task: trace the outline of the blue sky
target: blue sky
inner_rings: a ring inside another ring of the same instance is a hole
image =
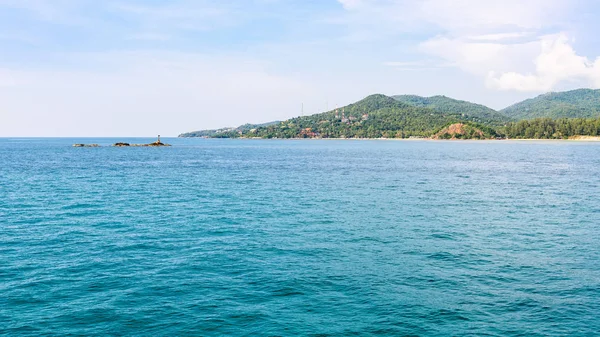
[[[440,94],[501,108],[520,100],[545,92],[585,87],[600,88],[600,24],[600,3],[593,0],[352,0],[105,0],[0,0],[0,136],[132,136],[175,135],[185,131],[283,119],[300,115],[302,103],[306,114],[315,113],[353,102],[373,93],[435,95]]]

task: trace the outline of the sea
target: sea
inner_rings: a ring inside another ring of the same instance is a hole
[[[162,139],[174,146],[162,148],[115,148],[108,145],[120,141],[145,144],[155,139],[79,139],[1,138],[0,143],[0,336],[595,336],[600,335],[600,143],[557,141],[445,141]],[[99,143],[100,148],[73,148],[72,143]]]

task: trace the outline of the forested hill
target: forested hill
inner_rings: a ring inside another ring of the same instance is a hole
[[[407,104],[387,96],[378,94],[373,95],[353,104],[335,110],[309,116],[302,116],[278,123],[245,131],[238,135],[232,135],[232,137],[291,138],[404,138],[415,136],[430,137],[438,131],[449,124],[463,122],[471,122],[475,119],[463,113],[447,113],[424,107],[419,107]]]
[[[228,127],[217,129],[195,131],[184,133],[178,136],[181,137],[195,137],[218,138],[232,138],[249,131],[250,130],[266,126],[280,123],[279,121],[270,122],[261,124],[245,124],[238,127]]]
[[[402,103],[384,95],[376,94],[350,105],[334,110],[309,116],[303,116],[290,119],[279,124],[257,129],[253,132],[248,133],[248,137],[277,138],[367,138],[425,136],[430,136],[436,129],[440,128],[449,122],[455,120],[455,116],[448,116],[426,108],[415,107]]]
[[[443,96],[424,97],[413,95],[398,95],[392,97],[400,102],[419,107],[425,107],[440,112],[450,114],[463,114],[470,117],[472,121],[485,124],[497,126],[501,126],[512,120],[510,117],[483,105],[477,104],[471,102],[458,100]]]
[[[405,95],[391,97],[379,94],[373,95],[355,103],[338,109],[313,115],[296,117],[282,122],[274,122],[263,124],[246,124],[236,128],[198,131],[183,134],[179,137],[236,138],[240,137],[249,138],[406,138],[416,136],[420,137],[455,138],[494,138],[506,135],[510,138],[566,138],[578,136],[600,136],[600,131],[597,120],[600,116],[600,90],[581,89],[573,91],[547,94],[518,103],[499,112],[481,105],[442,96],[425,97]],[[526,121],[540,117],[545,117],[540,120]],[[569,118],[568,120],[549,120]],[[462,125],[452,127],[453,123]]]
[[[584,89],[580,89],[571,91],[548,93],[516,104],[500,111],[508,116],[517,120],[540,118],[540,117],[557,118],[591,118],[600,116],[600,90]]]

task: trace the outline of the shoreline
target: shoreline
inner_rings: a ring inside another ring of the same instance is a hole
[[[333,140],[356,141],[400,141],[415,142],[420,141],[443,142],[487,142],[491,141],[496,142],[532,142],[536,141],[547,142],[600,142],[600,136],[578,136],[574,138],[564,139],[486,139],[444,139],[422,138],[262,138],[256,137],[220,138],[198,137],[177,137],[184,139],[227,139],[250,140],[304,140],[308,141],[321,140]]]

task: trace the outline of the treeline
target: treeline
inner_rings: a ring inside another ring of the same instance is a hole
[[[562,118],[558,119],[544,118],[529,120],[524,120],[507,124],[503,131],[507,138],[518,139],[566,139],[575,136],[600,136],[600,118],[587,119],[585,118]]]

